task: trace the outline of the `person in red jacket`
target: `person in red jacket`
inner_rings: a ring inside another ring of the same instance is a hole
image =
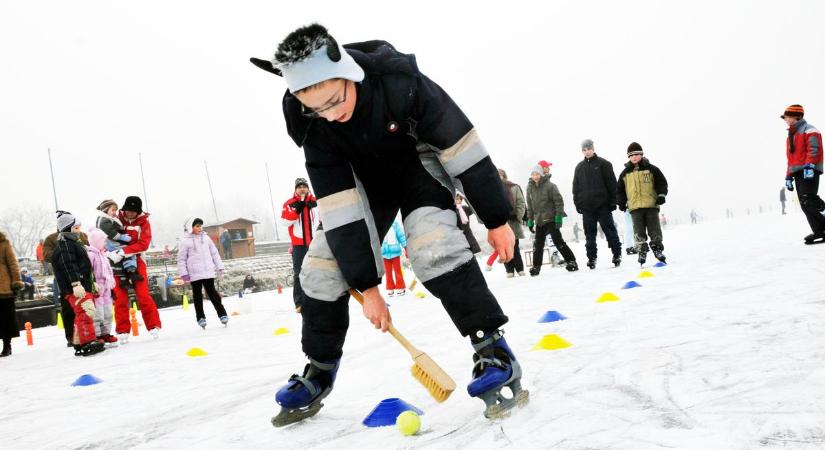
[[[140,281],[136,281],[132,284],[143,321],[153,338],[157,339],[161,328],[161,323],[156,305],[149,292],[147,270],[146,265],[141,256],[149,247],[152,239],[151,227],[148,220],[149,214],[142,211],[142,200],[136,196],[128,196],[124,202],[118,216],[131,240],[129,244],[116,251],[108,254],[115,265],[121,259],[130,255],[135,255],[137,260],[137,273],[144,278]],[[128,287],[128,283],[115,276],[114,303],[114,313],[116,325],[116,331],[121,344],[128,343],[130,327]]]
[[[825,203],[818,195],[819,177],[823,173],[822,134],[804,119],[804,110],[801,105],[795,104],[786,108],[784,114],[780,116],[788,126],[788,137],[786,143],[787,166],[786,177],[786,186],[789,191],[793,191],[795,183],[801,209],[805,214],[813,233],[804,238],[805,244],[825,243]]]
[[[293,299],[297,312],[301,312],[303,293],[299,278],[302,263],[312,240],[317,221],[316,209],[317,205],[316,199],[310,192],[307,180],[303,178],[296,178],[294,195],[284,203],[282,211],[282,221],[288,228],[292,246],[291,250],[294,276]]]

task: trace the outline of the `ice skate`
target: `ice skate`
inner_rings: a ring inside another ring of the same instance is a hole
[[[204,331],[207,325],[207,322],[205,318],[201,318],[197,320],[197,323]]]
[[[118,336],[118,338],[120,345],[124,345],[128,344],[129,340],[129,334],[127,333],[119,333]]]
[[[594,256],[593,258],[588,258],[587,267],[592,270],[595,269],[597,260]]]
[[[817,244],[825,242],[825,233],[813,233],[808,235],[804,237],[804,242],[806,245],[810,245]]]
[[[149,332],[153,339],[157,340],[159,337],[160,328],[152,328]]]
[[[534,266],[529,269],[530,276],[534,277],[540,274],[540,268]],[[509,274],[507,275],[512,275],[510,274]]]
[[[621,256],[621,252],[618,252],[613,255],[612,263],[614,264],[614,267],[619,267],[621,264],[622,258]]]
[[[85,357],[94,355],[101,352],[105,350],[104,343],[96,340],[80,346],[80,345],[75,346],[75,356],[81,356]]]
[[[108,348],[118,347],[119,342],[118,338],[113,336],[109,334],[105,334],[100,337],[100,338],[103,342],[105,347]]]
[[[404,296],[406,293],[406,289],[396,289],[395,292],[395,296],[398,297]]]
[[[568,272],[572,272],[580,270],[579,269],[576,261],[570,261],[566,264],[565,268]]]
[[[220,316],[219,319],[222,325],[223,323],[224,327],[227,327],[228,325],[229,317],[227,316]]]
[[[476,352],[473,357],[475,364],[473,371],[473,378],[467,389],[470,396],[482,399],[486,405],[484,416],[489,419],[500,419],[506,417],[512,408],[524,406],[529,400],[529,391],[522,389],[520,381],[522,375],[520,366],[511,350],[503,337],[503,331],[499,330],[492,333],[485,334],[481,331],[471,338]],[[506,387],[510,392],[509,396],[503,395],[502,390]]]
[[[322,400],[331,393],[340,363],[340,359],[333,360],[325,363],[310,358],[310,363],[306,365],[303,376],[295,374],[290,377],[288,383],[276,393],[276,401],[281,407],[280,413],[271,419],[272,426],[280,427],[301,421],[318,413],[323,406]]]
[[[646,263],[646,261],[647,253],[649,248],[647,243],[642,243],[639,249],[638,256],[638,261],[641,267],[642,266]]]

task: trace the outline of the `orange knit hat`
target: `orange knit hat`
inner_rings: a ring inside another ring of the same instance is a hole
[[[786,116],[791,117],[795,117],[800,118],[804,117],[804,108],[798,104],[794,104],[787,107],[783,115],[779,117],[784,119]]]

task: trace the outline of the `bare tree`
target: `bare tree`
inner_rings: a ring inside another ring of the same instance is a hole
[[[34,208],[26,209],[19,207],[5,209],[0,215],[0,231],[4,232],[11,242],[18,257],[29,257],[34,255],[37,244],[40,239],[46,238],[46,231],[51,229],[48,227],[52,224],[54,215],[44,208]]]

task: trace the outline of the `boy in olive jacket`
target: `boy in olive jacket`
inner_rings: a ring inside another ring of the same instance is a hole
[[[661,262],[665,261],[662,231],[658,216],[660,205],[664,204],[668,190],[667,180],[659,168],[651,164],[644,155],[642,147],[637,142],[632,142],[629,146],[627,152],[629,162],[625,164],[625,168],[619,176],[617,194],[617,204],[622,211],[629,210],[632,217],[635,241],[635,247],[638,252],[638,260],[641,265],[645,263],[648,250],[652,250],[656,258]],[[650,244],[649,248],[647,242],[649,234]]]

